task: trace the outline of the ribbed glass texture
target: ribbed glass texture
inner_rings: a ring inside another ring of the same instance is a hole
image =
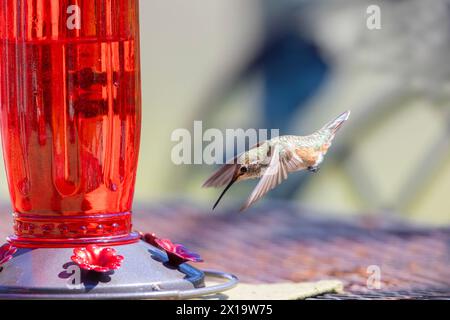
[[[138,0],[0,0],[0,115],[3,150],[14,216],[15,235],[10,240],[21,246],[72,246],[87,242],[108,243],[125,243],[137,238],[131,233],[131,210],[139,148],[141,115],[139,53]]]

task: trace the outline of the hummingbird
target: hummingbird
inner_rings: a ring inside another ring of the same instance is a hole
[[[258,183],[247,200],[241,208],[240,211],[246,210],[257,201],[261,199],[266,193],[273,189],[288,178],[289,173],[305,170],[315,173],[319,170],[319,166],[323,161],[326,154],[331,145],[336,133],[350,116],[350,111],[346,111],[333,120],[324,125],[322,128],[307,136],[284,135],[260,142],[249,150],[240,154],[226,163],[211,175],[204,183],[202,187],[225,187],[218,199],[213,206],[214,211],[224,195],[234,183],[251,179],[261,179]]]

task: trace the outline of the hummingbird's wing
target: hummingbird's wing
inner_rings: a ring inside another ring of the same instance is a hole
[[[206,188],[211,187],[221,187],[229,183],[232,179],[235,173],[238,169],[240,165],[236,163],[229,163],[225,164],[217,170],[206,180],[202,186]]]
[[[301,161],[289,150],[284,150],[278,143],[274,147],[274,152],[270,153],[272,154],[269,165],[264,174],[250,196],[240,210],[240,211],[244,211],[254,203],[263,197],[266,193],[274,188],[282,182],[287,179],[289,170],[290,168],[294,168],[301,165]]]

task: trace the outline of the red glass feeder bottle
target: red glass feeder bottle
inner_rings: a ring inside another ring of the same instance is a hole
[[[0,108],[3,151],[14,214],[14,235],[8,239],[17,247],[68,247],[93,243],[113,245],[131,243],[138,240],[138,235],[131,232],[131,211],[139,148],[141,117],[139,58],[138,0],[0,0]]]
[[[184,263],[169,267],[164,263],[171,252],[156,248],[156,243],[141,241],[138,233],[132,232],[131,211],[139,150],[141,118],[138,0],[0,0],[0,118],[3,153],[14,216],[14,232],[0,257],[0,298],[74,299],[115,298],[184,298],[220,292],[236,286],[237,280],[233,275],[217,272],[204,272]],[[178,261],[199,260],[198,256],[183,250],[177,250]],[[204,282],[205,275],[228,281],[206,288]]]

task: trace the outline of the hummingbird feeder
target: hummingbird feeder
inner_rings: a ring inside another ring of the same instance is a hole
[[[139,43],[139,17],[138,0],[0,0],[0,116],[4,158],[13,211],[13,233],[0,248],[0,298],[83,298],[186,298],[220,292],[234,286],[238,280],[230,274],[200,270],[185,263],[200,261],[200,256],[182,246],[149,234],[142,237],[132,230],[132,215],[131,210],[139,151],[141,118],[141,101]],[[205,287],[205,280],[208,276],[223,279],[219,285]]]

